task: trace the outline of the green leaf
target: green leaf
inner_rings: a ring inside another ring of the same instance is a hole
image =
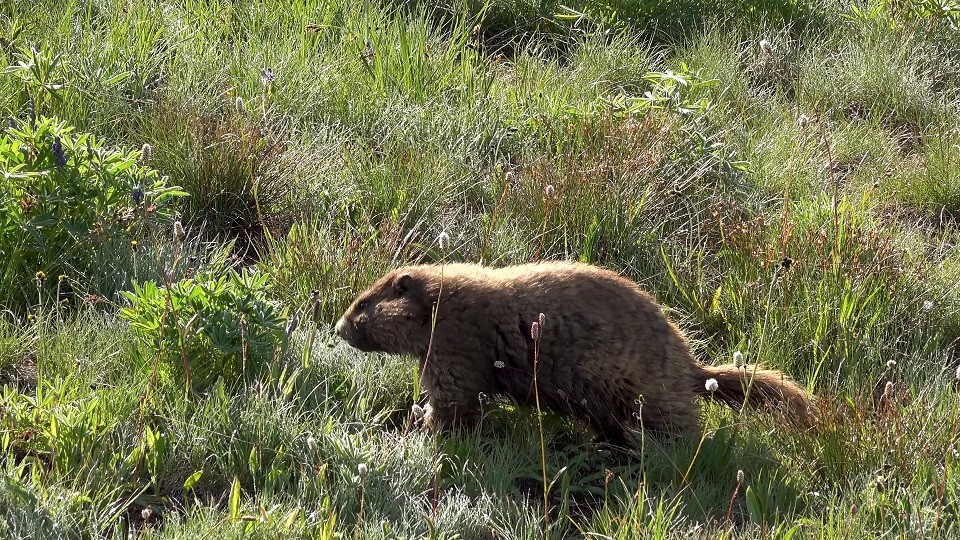
[[[183,489],[188,491],[193,489],[196,484],[202,476],[203,472],[202,469],[194,472],[185,480],[183,485]]]
[[[232,519],[238,519],[240,515],[240,499],[241,491],[239,478],[235,476],[232,487],[229,502],[229,517]]]

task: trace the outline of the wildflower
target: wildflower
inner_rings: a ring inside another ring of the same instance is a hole
[[[131,191],[131,199],[133,203],[138,205],[142,202],[144,194],[143,189],[139,186],[134,186]]]
[[[372,43],[366,39],[364,52],[362,58],[364,62],[369,64],[375,53]]]
[[[418,404],[413,404],[412,408],[412,412],[415,418],[419,419],[423,417],[425,413],[424,409]]]
[[[149,504],[142,509],[141,513],[141,517],[144,521],[148,520],[152,517],[153,513],[152,508]]]
[[[504,362],[500,360],[496,360],[494,363],[494,366],[499,369],[501,369],[505,368],[505,364]]]
[[[308,447],[311,451],[315,451],[317,449],[318,445],[316,438],[311,435],[306,440],[307,445]]]
[[[141,158],[140,160],[141,164],[145,164],[150,161],[152,154],[152,146],[148,143],[144,143],[141,150]]]
[[[235,105],[237,112],[243,112],[245,109],[245,103],[242,97],[238,96],[235,99]]]
[[[58,281],[61,282],[66,280],[67,278],[67,276],[63,274],[62,274],[58,276]]]
[[[534,341],[539,341],[541,330],[539,322],[536,321],[532,323],[531,330],[531,336]]]
[[[271,84],[276,80],[276,76],[272,69],[273,68],[268,67],[261,70],[261,78],[262,82],[265,86],[269,86]]]
[[[894,385],[892,381],[887,381],[886,386],[885,384],[884,392],[883,394],[885,399],[892,399],[893,395],[893,391]]]
[[[761,39],[759,43],[760,48],[763,53],[768,55],[772,54],[774,50],[773,46],[771,42],[765,39]]]
[[[511,185],[515,185],[517,180],[517,176],[514,171],[507,171],[505,174],[505,180]]]
[[[706,380],[705,385],[706,390],[712,393],[718,390],[719,387],[718,382],[715,378],[710,378]]]
[[[136,249],[138,245],[138,241],[134,239],[130,241],[130,244],[132,248]]]
[[[450,237],[448,233],[444,231],[439,234],[437,239],[440,249],[444,251],[449,247],[450,241]]]
[[[735,351],[733,354],[733,359],[735,368],[740,368],[746,366],[743,355],[741,351]]]
[[[956,379],[960,380],[960,365],[958,365],[956,372]]]
[[[543,327],[545,324],[545,317],[544,313],[540,313],[538,317],[538,321],[540,326]]]
[[[37,272],[35,276],[38,281],[43,281],[47,275],[41,270]]]
[[[738,484],[742,484],[744,482],[745,476],[744,472],[742,469],[737,471],[736,475],[737,481]]]
[[[798,118],[797,120],[797,124],[801,127],[805,127],[809,124],[811,120],[809,116],[805,114],[801,114]]]
[[[604,478],[605,476],[605,484],[609,484],[615,477],[614,473],[610,470],[609,469],[605,469]]]
[[[922,307],[923,311],[927,312],[933,309],[934,305],[933,301],[927,300],[923,302]]]
[[[186,237],[186,232],[183,226],[181,221],[178,220],[174,222],[173,227],[174,236],[177,241],[181,241]]]
[[[52,149],[56,165],[59,167],[64,167],[67,163],[62,144],[59,137],[55,137],[53,143]]]
[[[892,369],[896,367],[897,363],[896,361],[891,359],[892,360],[888,360],[886,364],[887,369]]]
[[[358,464],[358,474],[361,479],[365,478],[365,475],[366,477],[368,471],[367,466],[365,463],[362,463]]]
[[[555,187],[551,184],[550,184],[546,186],[545,191],[546,197],[549,199],[554,197],[555,193]]]

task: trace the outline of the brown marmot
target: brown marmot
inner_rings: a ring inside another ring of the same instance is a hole
[[[611,440],[624,441],[631,427],[673,431],[700,427],[696,395],[716,398],[737,407],[745,400],[746,381],[752,376],[750,403],[785,404],[793,417],[808,423],[814,414],[809,394],[778,371],[737,368],[733,365],[710,367],[696,362],[680,329],[665,316],[653,297],[629,280],[608,269],[575,262],[546,262],[498,268],[459,263],[454,264],[410,266],[392,270],[359,295],[336,325],[336,332],[350,345],[362,351],[415,355],[421,360],[422,385],[427,395],[427,425],[476,420],[482,411],[480,395],[506,395],[523,405],[534,405],[533,370],[537,367],[537,385],[541,408],[570,414]],[[542,312],[544,321],[536,341],[531,330]]]

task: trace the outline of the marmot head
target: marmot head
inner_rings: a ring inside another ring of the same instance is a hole
[[[434,294],[430,282],[412,268],[402,268],[389,272],[357,297],[336,325],[337,334],[353,347],[366,352],[380,352],[417,355],[425,354],[429,338]]]

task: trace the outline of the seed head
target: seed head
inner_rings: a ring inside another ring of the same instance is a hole
[[[733,354],[733,359],[735,368],[740,368],[745,366],[744,358],[741,351],[735,351]]]
[[[450,242],[450,237],[448,233],[444,231],[439,234],[437,240],[439,247],[442,251],[446,251],[449,246]]]
[[[896,367],[897,363],[896,361],[891,359],[892,360],[888,360],[886,364],[887,369],[892,369]]]
[[[186,232],[183,226],[181,221],[178,220],[174,222],[173,227],[174,236],[177,241],[183,241],[186,236]]]
[[[516,184],[517,176],[515,172],[513,171],[507,171],[505,174],[505,178],[506,182],[511,185],[515,185]]]
[[[235,99],[235,105],[237,112],[244,112],[245,108],[245,103],[242,97],[238,95]]]
[[[361,463],[359,464],[358,465],[358,474],[361,479],[365,477],[366,476],[368,471],[367,466],[365,463]]]
[[[539,322],[534,321],[531,326],[531,337],[535,342],[539,341],[541,332],[541,328]]]
[[[805,114],[801,114],[798,118],[797,120],[797,124],[801,127],[806,127],[811,121],[810,117],[809,116]]]
[[[768,55],[773,54],[774,48],[771,42],[765,39],[761,39],[759,43],[759,47],[763,53]]]
[[[738,484],[742,484],[744,482],[745,476],[744,471],[742,470],[738,470],[736,474],[737,482]]]
[[[151,158],[152,154],[152,146],[148,143],[144,143],[141,150],[140,163],[145,164],[149,162]]]
[[[923,311],[927,312],[933,309],[934,305],[934,303],[933,302],[929,300],[925,300],[922,305],[922,307]]]
[[[893,397],[893,393],[894,385],[892,381],[887,381],[887,382],[884,389],[884,394],[883,392],[884,398],[885,398],[889,400]]]
[[[317,449],[318,445],[316,438],[311,435],[306,440],[307,445],[308,447],[311,451],[315,451]]]
[[[505,364],[504,362],[500,360],[496,360],[494,363],[494,366],[499,369],[501,369],[505,368]]]
[[[554,197],[555,193],[555,188],[552,184],[548,184],[545,189],[545,193],[547,198],[550,199]]]
[[[545,317],[544,313],[540,313],[538,317],[538,321],[540,326],[542,327],[545,326]]]
[[[295,332],[299,325],[299,316],[295,315],[289,319],[285,327],[285,334],[289,340],[289,337]]]
[[[142,509],[141,513],[141,517],[144,521],[148,520],[152,517],[153,513],[152,506],[148,505]]]
[[[712,393],[718,390],[719,387],[718,382],[715,378],[710,378],[706,380],[705,385],[706,390]]]
[[[955,376],[957,380],[960,380],[960,365],[958,365]]]

